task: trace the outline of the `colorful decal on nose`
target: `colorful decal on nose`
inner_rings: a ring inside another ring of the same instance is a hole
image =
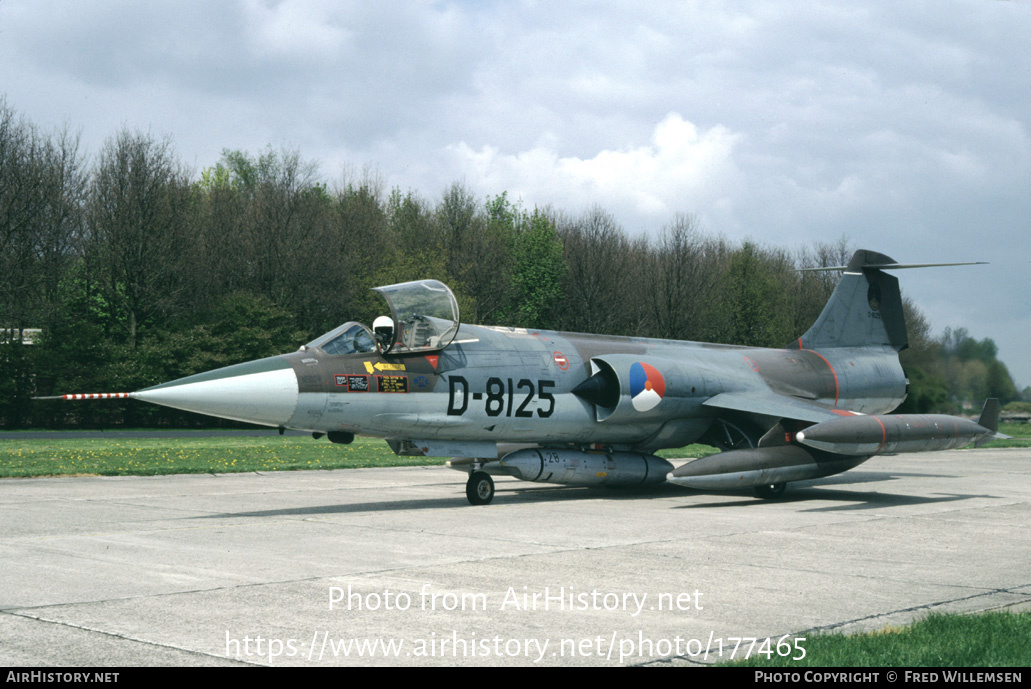
[[[665,383],[664,379],[657,369],[645,363],[634,363],[630,368],[630,381],[631,400],[634,408],[640,412],[646,412],[657,406],[665,394]]]

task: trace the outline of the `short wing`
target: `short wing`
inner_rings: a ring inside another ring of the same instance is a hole
[[[772,445],[782,445],[790,441],[793,431],[789,433],[785,425],[789,428],[797,425],[788,421],[800,422],[802,426],[853,415],[857,412],[826,407],[800,399],[771,392],[750,391],[746,393],[740,392],[721,393],[704,402],[703,406],[714,409],[748,415],[762,428],[761,437],[757,435],[751,439],[760,447]]]
[[[752,414],[781,419],[790,419],[815,423],[855,413],[845,410],[828,408],[771,392],[765,393],[751,391],[746,393],[742,392],[730,392],[718,394],[704,402],[703,406],[742,413]]]

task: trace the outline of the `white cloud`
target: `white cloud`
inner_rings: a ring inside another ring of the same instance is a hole
[[[669,220],[675,212],[695,209],[717,202],[739,174],[733,160],[734,149],[741,136],[718,124],[702,132],[678,113],[670,113],[654,126],[649,144],[615,150],[603,150],[588,159],[574,156],[562,157],[549,147],[539,145],[522,152],[504,153],[492,145],[474,149],[463,142],[449,147],[447,151],[460,177],[476,180],[474,184],[490,193],[505,191],[531,205],[552,205],[569,210],[601,203],[611,210],[625,209],[631,214],[657,220],[656,225]]]

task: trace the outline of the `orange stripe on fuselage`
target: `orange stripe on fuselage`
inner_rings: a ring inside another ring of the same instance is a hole
[[[840,387],[837,375],[832,366],[827,359],[817,352],[813,350],[802,350],[813,353],[826,363],[834,378],[835,386],[835,397],[834,406],[837,406],[840,391]]]
[[[882,440],[876,452],[880,452],[884,446],[886,442],[886,429],[883,423],[880,419],[873,415],[873,418],[878,422],[882,429]]]

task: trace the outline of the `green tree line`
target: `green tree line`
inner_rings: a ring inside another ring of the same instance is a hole
[[[631,235],[600,206],[576,214],[554,208],[526,208],[503,192],[481,199],[460,183],[450,184],[436,200],[386,185],[376,173],[366,171],[329,186],[315,163],[290,150],[226,151],[215,164],[193,175],[182,165],[170,140],[123,128],[88,162],[72,134],[42,131],[0,101],[0,407],[3,427],[198,423],[196,416],[131,402],[70,403],[29,401],[32,396],[74,392],[129,391],[221,366],[288,351],[347,320],[373,321],[381,306],[370,287],[432,277],[454,289],[465,322],[765,346],[785,346],[812,324],[836,283],[835,274],[796,272],[801,267],[844,265],[854,249],[844,241],[791,252],[749,241],[738,244],[701,232],[691,216],[677,215],[653,238]],[[918,412],[957,405],[988,393],[1014,398],[1013,384],[991,345],[968,356],[965,331],[948,331],[945,339],[932,340],[925,319],[907,302],[911,346],[903,358],[914,387],[908,405]],[[43,330],[35,344],[22,344],[18,333],[30,327]]]

